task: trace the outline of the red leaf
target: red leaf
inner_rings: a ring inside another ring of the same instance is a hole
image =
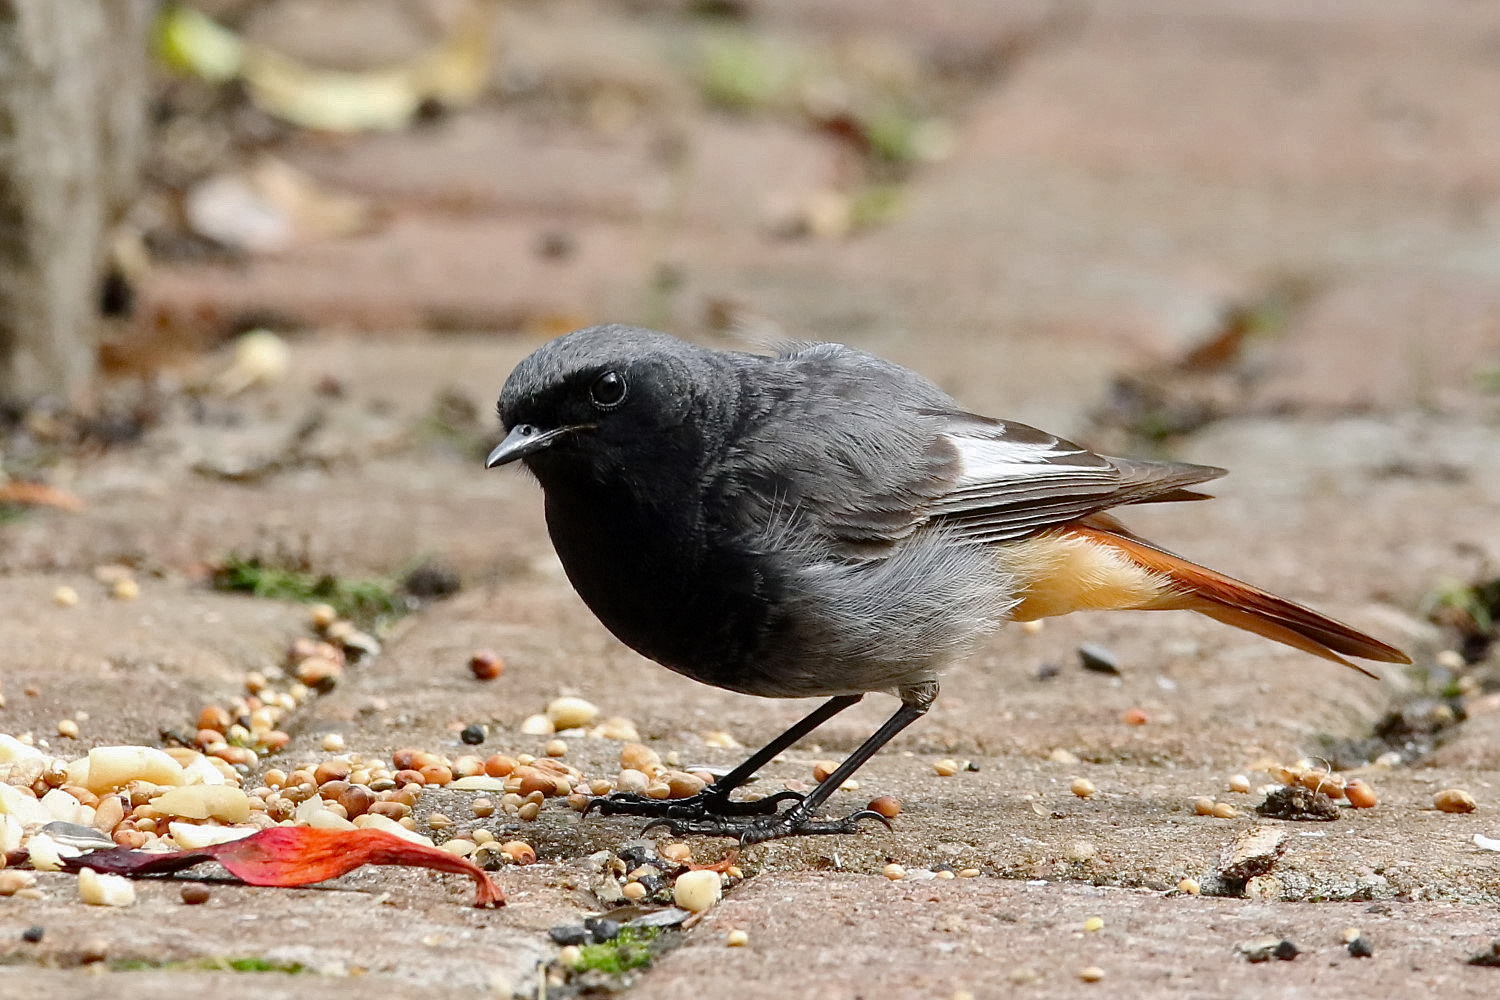
[[[303,827],[273,827],[232,842],[189,851],[150,853],[124,848],[96,851],[64,861],[68,871],[87,866],[96,871],[135,876],[174,872],[212,858],[244,882],[254,885],[284,887],[310,884],[337,877],[366,864],[424,867],[472,877],[476,884],[475,907],[504,906],[504,893],[483,869],[464,858],[378,830],[332,830]]]

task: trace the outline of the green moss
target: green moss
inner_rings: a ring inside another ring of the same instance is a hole
[[[612,941],[581,946],[579,957],[572,967],[577,972],[596,970],[614,976],[631,970],[649,966],[654,958],[650,945],[660,934],[660,929],[651,927],[641,928],[625,927]]]
[[[279,565],[254,557],[232,555],[214,571],[212,582],[215,589],[250,594],[257,597],[313,603],[328,603],[342,616],[365,624],[399,616],[408,610],[395,581],[384,579],[348,579],[312,572],[304,567]]]

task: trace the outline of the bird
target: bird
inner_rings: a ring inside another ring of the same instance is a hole
[[[890,740],[926,713],[939,695],[940,675],[1002,625],[1090,610],[1188,609],[1368,674],[1349,658],[1409,664],[1404,652],[1325,615],[1180,557],[1130,531],[1112,511],[1133,504],[1207,500],[1195,486],[1226,474],[1215,466],[1106,456],[1022,423],[974,414],[917,372],[858,349],[833,343],[791,344],[771,355],[712,349],[655,331],[612,323],[578,330],[545,343],[511,370],[497,401],[504,438],[486,457],[489,469],[519,462],[540,484],[548,533],[570,583],[596,618],[625,645],[672,671],[718,688],[766,697],[827,699],[812,712],[692,798],[665,801],[622,791],[592,800],[600,813],[648,816],[676,833],[736,837],[745,845],[788,836],[856,833],[866,820],[888,821],[868,809],[829,819],[817,815],[829,796]],[[731,796],[778,754],[871,692],[895,695],[897,710],[813,790],[748,798]]]

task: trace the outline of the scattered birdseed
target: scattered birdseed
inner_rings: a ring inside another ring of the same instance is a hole
[[[478,818],[486,818],[492,815],[495,811],[495,806],[494,801],[486,797],[480,797],[473,800],[471,804],[471,809],[474,815]]]
[[[1126,725],[1133,726],[1139,726],[1147,724],[1149,718],[1147,714],[1143,709],[1137,708],[1131,708],[1122,714],[1122,720]]]
[[[71,607],[76,606],[79,600],[79,594],[73,587],[66,585],[60,585],[54,591],[52,597],[53,603],[60,607]]]
[[[1214,817],[1224,819],[1230,819],[1234,818],[1238,815],[1238,811],[1234,806],[1227,803],[1218,802],[1213,805],[1211,812]]]
[[[180,893],[180,898],[185,905],[199,905],[208,901],[211,897],[211,891],[201,883],[189,883],[182,886]]]
[[[977,877],[981,874],[980,870],[973,868],[960,869],[958,875],[962,878],[972,878]]]
[[[949,759],[943,759],[938,761],[933,765],[935,773],[941,777],[946,777],[955,775],[960,771],[961,767],[955,760]]]
[[[902,865],[895,863],[890,863],[885,866],[882,872],[885,878],[894,881],[900,880],[905,878],[907,874],[906,869]]]
[[[500,656],[491,650],[479,650],[470,655],[468,666],[471,673],[477,680],[486,681],[494,680],[502,675],[504,671],[504,663]]]
[[[1438,811],[1449,813],[1466,813],[1474,811],[1477,807],[1477,803],[1475,799],[1468,791],[1457,788],[1450,788],[1439,791],[1434,795],[1433,804]]]
[[[1099,916],[1090,916],[1084,921],[1083,930],[1087,933],[1092,933],[1097,932],[1104,927],[1104,921]]]
[[[568,746],[566,742],[560,739],[554,739],[547,742],[544,747],[544,753],[551,758],[557,758],[565,756],[568,750]]]
[[[813,777],[816,782],[821,783],[827,780],[837,767],[839,762],[832,760],[823,760],[816,763],[813,768]]]
[[[1209,816],[1213,814],[1215,803],[1211,798],[1201,796],[1193,799],[1192,803],[1195,814],[1201,816]]]
[[[1096,966],[1089,966],[1079,970],[1077,975],[1080,980],[1091,983],[1100,981],[1104,978],[1105,974],[1103,970]]]
[[[690,870],[679,875],[673,884],[673,898],[676,905],[693,913],[704,912],[714,905],[722,896],[722,881],[718,871],[706,870]]]
[[[110,590],[110,596],[116,600],[129,601],[137,599],[140,593],[139,585],[133,577],[123,577],[114,581]]]
[[[1351,807],[1357,809],[1373,808],[1378,802],[1378,798],[1373,788],[1361,779],[1356,778],[1349,781],[1344,788],[1345,795]]]
[[[553,722],[545,715],[535,714],[525,718],[520,725],[520,731],[522,735],[535,736],[552,736],[556,730]]]
[[[119,875],[97,873],[93,869],[85,867],[78,872],[78,891],[80,900],[86,904],[119,907],[129,906],[135,902],[135,889],[129,880]]]
[[[1079,763],[1079,758],[1072,752],[1064,748],[1055,748],[1050,753],[1048,759],[1055,763],[1066,765],[1074,765]]]
[[[1096,794],[1097,788],[1091,780],[1083,777],[1078,777],[1073,780],[1070,787],[1071,793],[1078,797],[1086,799],[1090,798]]]
[[[1199,883],[1196,879],[1185,877],[1179,881],[1176,888],[1179,892],[1190,895],[1201,895],[1201,887]]]
[[[867,804],[867,808],[888,819],[894,818],[901,813],[902,806],[900,800],[893,796],[885,795],[874,798]]]
[[[65,738],[74,739],[78,737],[79,733],[79,727],[77,722],[72,719],[65,718],[58,721],[56,725],[56,729],[59,736]]]
[[[726,934],[725,941],[726,946],[731,947],[743,947],[747,945],[749,941],[749,936],[747,932],[741,929],[735,929],[730,931]]]
[[[1226,786],[1230,792],[1241,794],[1248,794],[1251,789],[1251,783],[1248,777],[1244,775],[1237,774],[1230,777]]]
[[[548,704],[545,715],[557,731],[561,730],[585,727],[592,723],[598,715],[599,710],[595,705],[581,698],[564,696],[557,698]]]
[[[345,740],[341,733],[331,732],[323,736],[320,744],[322,749],[327,752],[334,753],[342,752],[345,748]]]
[[[688,863],[692,857],[692,849],[688,844],[680,842],[672,842],[661,845],[657,852],[662,858],[679,863]]]
[[[632,881],[624,884],[620,890],[624,896],[632,901],[638,901],[645,898],[648,894],[648,890],[646,886],[637,881]]]

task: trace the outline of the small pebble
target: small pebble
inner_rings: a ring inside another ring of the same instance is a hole
[[[1474,811],[1478,805],[1475,799],[1467,790],[1455,788],[1448,788],[1435,793],[1433,801],[1434,807],[1439,811],[1450,813],[1465,813]]]
[[[485,741],[487,734],[485,726],[479,723],[474,723],[464,727],[460,733],[460,739],[464,744],[476,746],[481,744]]]
[[[209,901],[211,894],[209,888],[199,883],[187,883],[180,889],[180,897],[183,903],[189,905],[199,905]]]
[[[933,765],[935,773],[941,777],[946,777],[955,775],[960,771],[961,767],[955,760],[949,759],[943,759],[938,761]]]
[[[581,948],[577,945],[568,945],[559,950],[557,959],[559,963],[565,967],[570,968],[576,967],[581,962],[582,956]]]
[[[890,863],[884,867],[882,873],[885,878],[894,881],[900,880],[905,878],[907,873],[905,867],[896,863]]]
[[[1090,798],[1096,794],[1097,788],[1091,780],[1083,777],[1073,779],[1070,787],[1072,794],[1078,797],[1086,799]]]
[[[33,925],[22,931],[21,938],[24,942],[31,943],[38,943],[43,940],[45,930],[43,926],[39,925]]]
[[[1094,843],[1090,841],[1080,840],[1071,843],[1067,849],[1067,856],[1070,861],[1077,862],[1084,862],[1093,859],[1097,853],[1097,849]]]
[[[493,680],[501,676],[504,671],[504,663],[497,653],[489,650],[479,650],[470,655],[468,664],[471,674],[477,679],[483,681]]]
[[[1367,938],[1362,936],[1358,936],[1347,943],[1347,949],[1352,958],[1372,958],[1374,950],[1372,942]]]
[[[1105,674],[1118,676],[1120,672],[1115,654],[1107,648],[1099,644],[1086,642],[1078,646],[1077,651],[1081,666],[1086,670]]]
[[[1201,887],[1198,881],[1192,878],[1185,877],[1178,882],[1176,889],[1182,893],[1196,896],[1201,894]]]
[[[1077,974],[1079,979],[1085,982],[1097,982],[1103,979],[1105,975],[1104,971],[1100,968],[1096,966],[1090,966],[1079,970]]]
[[[720,899],[722,894],[722,881],[718,872],[709,870],[690,870],[678,876],[673,885],[673,899],[678,906],[695,913],[706,911]]]
[[[735,929],[730,931],[726,934],[725,941],[726,946],[731,947],[743,947],[747,945],[749,941],[749,936],[747,932],[741,929]]]

